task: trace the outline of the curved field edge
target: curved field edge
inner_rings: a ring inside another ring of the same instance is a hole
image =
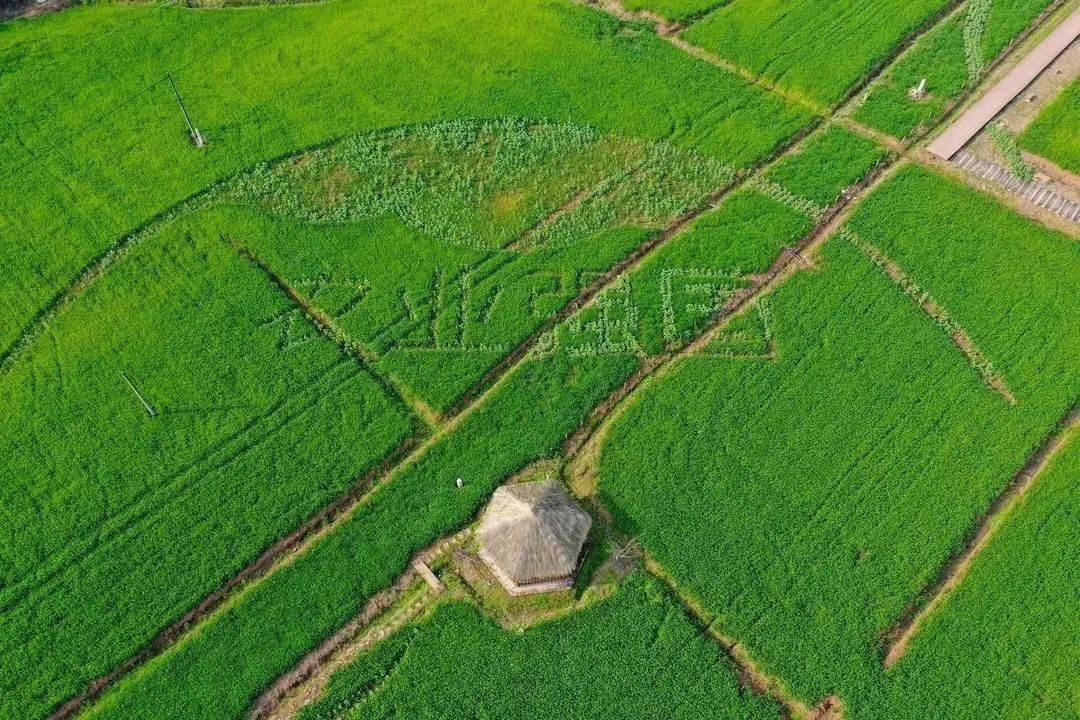
[[[8,389],[2,433],[5,506],[10,514],[2,533],[4,550],[0,660],[5,670],[3,706],[13,712],[40,713],[133,652],[171,617],[179,616],[301,522],[308,514],[340,494],[415,429],[401,403],[385,393],[371,374],[327,342],[311,342],[293,352],[282,352],[266,319],[289,309],[281,294],[214,238],[180,233],[160,237],[167,248],[146,244],[136,262],[119,266],[55,324],[45,342],[0,381]]]
[[[808,118],[721,71],[687,57],[646,33],[625,33],[621,24],[578,8],[535,3],[519,8],[512,23],[496,20],[494,4],[456,3],[409,8],[432,19],[428,32],[404,35],[404,10],[396,3],[357,0],[316,7],[191,13],[174,8],[88,6],[49,18],[50,37],[28,24],[13,31],[24,38],[4,60],[8,68],[0,93],[13,109],[7,134],[0,138],[8,173],[39,184],[41,193],[5,192],[4,231],[18,239],[2,262],[15,271],[5,280],[2,344],[5,349],[38,311],[112,242],[188,195],[253,163],[363,129],[455,117],[526,115],[594,125],[606,131],[653,139],[664,138],[739,165],[769,153]],[[95,17],[115,18],[115,30],[104,39],[66,52],[64,27],[86,29]],[[210,142],[203,152],[191,147],[163,70],[170,71],[195,122]],[[409,62],[394,62],[389,73],[373,70],[384,65],[376,39],[389,33]],[[480,72],[456,73],[439,58],[450,58]],[[55,88],[76,87],[76,96],[60,102]],[[326,41],[335,53],[311,53],[309,45]],[[58,57],[35,71],[29,58]],[[501,63],[517,73],[513,78],[493,71]],[[452,27],[463,31],[439,35],[436,27]],[[651,101],[630,103],[645,89]],[[460,52],[442,54],[446,41]],[[440,72],[418,71],[440,63]],[[44,134],[42,117],[51,118]]]

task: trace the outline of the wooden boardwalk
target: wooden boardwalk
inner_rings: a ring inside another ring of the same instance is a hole
[[[1078,8],[1047,37],[1016,65],[1008,74],[992,87],[929,145],[928,151],[945,160],[950,159],[968,143],[973,137],[995,117],[1080,35],[1080,8]]]
[[[1073,222],[1080,222],[1080,202],[1074,201],[1054,192],[1038,181],[1024,181],[1017,177],[1009,170],[993,162],[984,160],[962,149],[954,158],[954,162],[960,167],[979,176],[999,184],[1012,193]]]

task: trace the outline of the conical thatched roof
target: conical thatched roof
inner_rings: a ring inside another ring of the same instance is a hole
[[[591,517],[578,506],[555,480],[548,480],[504,486],[497,489],[478,529],[480,555],[505,585],[507,580],[517,586],[568,578],[574,574],[579,556],[591,524]]]

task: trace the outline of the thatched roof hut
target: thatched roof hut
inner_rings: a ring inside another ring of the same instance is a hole
[[[567,494],[556,481],[548,480],[504,486],[497,489],[484,515],[477,533],[480,547],[479,555],[510,594],[517,595],[570,587],[592,520]]]

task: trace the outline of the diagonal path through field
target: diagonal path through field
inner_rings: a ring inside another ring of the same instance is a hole
[[[991,541],[1052,459],[1070,442],[1074,440],[1080,427],[1080,403],[1070,409],[1053,430],[1035,450],[1001,493],[997,496],[971,529],[964,546],[947,559],[935,580],[922,590],[910,604],[902,616],[887,634],[883,646],[883,665],[887,668],[892,667],[906,652],[911,640],[953,591],[963,580],[978,555]]]
[[[178,621],[169,625],[134,656],[105,676],[93,681],[84,691],[63,704],[50,716],[50,720],[59,720],[72,717],[97,698],[110,686],[152,658],[162,653],[202,619],[223,608],[242,589],[246,589],[280,568],[344,522],[374,491],[391,477],[419,461],[437,442],[452,432],[502,387],[517,366],[523,362],[549,332],[618,281],[626,273],[639,266],[646,258],[740,185],[737,180],[716,189],[695,207],[680,216],[662,231],[653,233],[639,246],[581,291],[576,297],[547,319],[494,366],[448,410],[433,432],[417,446],[390,458],[391,462],[382,464],[379,472],[370,482],[356,483],[356,489],[313,513],[297,531],[267,549],[256,562],[245,568]],[[99,263],[80,285],[79,290],[68,295],[65,304],[103,273],[113,261],[110,257]],[[804,135],[790,138],[787,147],[777,149],[767,163],[789,151]],[[180,210],[163,214],[163,222]],[[292,301],[299,302],[298,292]]]
[[[655,250],[690,225],[693,220],[722,199],[739,184],[732,184],[717,190],[701,205],[680,217],[661,232],[653,234],[648,241],[599,278],[521,343],[477,383],[447,414],[447,419],[419,446],[390,459],[373,480],[370,487],[378,486],[393,473],[418,461],[441,438],[454,431],[463,419],[480,407],[506,380],[511,371],[521,363],[544,335],[638,265]],[[164,650],[207,615],[224,607],[240,588],[254,585],[312,546],[316,539],[334,531],[370,494],[370,489],[338,499],[331,507],[320,510],[284,543],[275,544],[262,555],[258,565],[246,568],[220,591],[211,596],[186,616],[184,624],[174,624],[151,643],[148,652],[142,653],[65,705],[53,717],[70,717],[103,692],[106,687]],[[797,253],[783,253],[764,280],[731,299],[739,306],[729,309],[729,317],[740,307],[748,307],[755,298],[781,281],[799,266]],[[843,218],[838,214],[834,220],[818,227],[800,246],[800,250],[810,249],[834,232]],[[593,424],[602,425],[606,410],[592,418]],[[640,379],[663,367],[664,362],[647,369]],[[619,401],[606,408],[616,412]],[[854,202],[856,195],[847,198],[847,203]]]
[[[1016,404],[1016,398],[993,367],[990,361],[974,342],[966,331],[952,318],[950,314],[923,289],[895,262],[885,255],[883,251],[856,235],[853,231],[845,230],[846,237],[870,259],[903,291],[905,295],[946,332],[954,345],[965,356],[987,386],[997,394],[1010,406]]]
[[[937,124],[902,143],[895,141],[882,143],[897,152],[876,177],[867,178],[844,202],[842,206],[823,213],[811,211],[807,214],[818,218],[814,229],[789,253],[782,253],[764,277],[740,294],[736,294],[718,315],[711,329],[681,351],[654,358],[601,403],[577,432],[564,443],[568,480],[578,494],[591,494],[595,491],[600,450],[614,422],[627,408],[644,383],[658,379],[670,372],[680,358],[703,350],[717,337],[730,319],[750,306],[753,300],[769,292],[801,268],[800,258],[811,254],[831,236],[841,234],[858,246],[860,240],[843,225],[856,200],[866,195],[900,168],[903,161],[912,159],[911,148],[949,118],[950,113],[946,113]],[[958,326],[949,336],[978,371],[988,386],[1011,404],[1016,401],[1003,383],[982,360],[984,356]],[[784,704],[794,717],[807,717],[806,704],[795,698],[785,697],[778,680],[765,677],[761,689]],[[835,112],[830,114],[835,121],[871,139],[878,139],[879,134]],[[731,655],[733,662],[752,678],[759,672],[749,654],[744,651]],[[672,579],[668,578],[669,585],[691,613],[695,614],[696,601],[682,593]],[[769,192],[769,184],[757,181],[758,188],[784,203],[782,194]],[[663,568],[653,559],[653,571],[659,578],[668,576]],[[910,636],[918,626],[913,618],[898,633],[906,628]],[[1021,471],[1017,478],[1027,478],[1027,485],[1038,469],[1030,472]],[[832,705],[827,697],[816,711],[827,712]],[[732,639],[719,640],[726,648],[736,647]],[[995,62],[1003,62],[1008,53],[1003,53]],[[951,573],[950,577],[956,576],[957,583],[963,573]],[[1040,468],[1045,461],[1044,456],[1038,463]],[[1074,407],[1071,422],[1076,422]],[[798,210],[807,212],[805,208],[794,206]],[[864,85],[874,80],[868,77]]]

